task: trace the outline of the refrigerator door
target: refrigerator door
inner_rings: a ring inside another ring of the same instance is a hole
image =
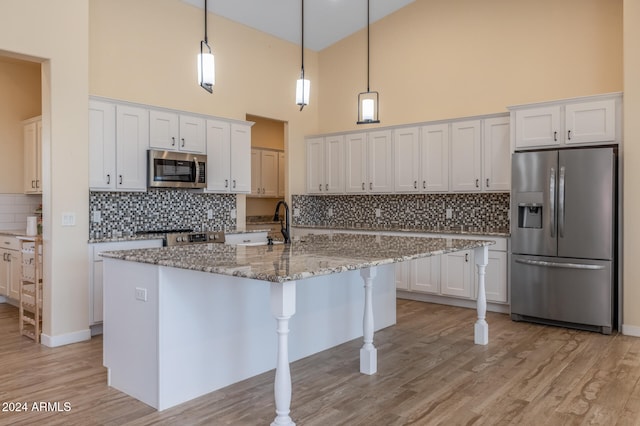
[[[511,311],[513,319],[523,319],[546,323],[570,323],[579,328],[597,329],[607,334],[611,332],[612,322],[612,286],[613,274],[611,261],[586,261],[582,259],[565,259],[549,257],[512,255],[511,264],[512,275],[511,290]]]
[[[557,224],[556,219],[557,203],[558,151],[540,151],[536,152],[515,152],[512,157],[511,220],[512,253],[551,256],[555,256],[557,252]]]
[[[558,230],[558,256],[574,258],[612,260],[614,247],[615,181],[615,158],[613,148],[563,150],[559,152],[558,193]]]

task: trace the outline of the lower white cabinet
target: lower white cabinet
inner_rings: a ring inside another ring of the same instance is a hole
[[[475,273],[475,268],[473,256],[473,251],[469,250],[465,250],[448,254],[441,256],[441,282],[440,291],[441,295],[469,298],[473,297],[473,285]]]
[[[19,292],[21,269],[21,263],[20,244],[19,240],[12,236],[0,236],[0,254],[2,257],[0,260],[0,296],[6,296],[19,301]]]
[[[268,231],[260,232],[259,230],[254,232],[238,233],[225,233],[225,244],[232,245],[245,244],[258,243],[262,243],[267,241],[267,237]]]
[[[129,241],[109,242],[89,244],[89,303],[90,325],[100,324],[103,320],[103,278],[102,274],[103,270],[103,259],[100,255],[100,253],[108,251],[137,249],[144,248],[162,247],[163,243],[163,239],[155,239],[153,240],[139,240]],[[131,298],[135,297],[132,293]]]

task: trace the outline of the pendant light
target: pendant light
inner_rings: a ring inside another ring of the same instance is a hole
[[[300,112],[309,103],[310,81],[307,79],[305,79],[304,72],[304,0],[301,0],[301,8],[302,12],[301,25],[301,70],[300,77],[296,83],[296,103],[300,108]]]
[[[370,49],[369,45],[370,31],[370,23],[369,0],[367,0],[367,91],[358,94],[358,119],[357,124],[364,124],[379,123],[378,108],[379,102],[379,95],[377,91],[370,91],[369,80]]]
[[[204,0],[204,38],[200,43],[200,52],[197,57],[198,79],[200,86],[212,94],[213,86],[215,83],[215,67],[214,56],[208,43],[207,24],[207,0]]]

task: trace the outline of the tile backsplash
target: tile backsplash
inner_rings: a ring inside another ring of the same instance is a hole
[[[27,216],[33,216],[35,211],[42,202],[42,197],[38,195],[8,194],[0,194],[0,230],[26,230]]]
[[[165,229],[215,230],[236,227],[236,219],[231,217],[231,211],[236,208],[236,196],[232,194],[215,194],[192,192],[184,190],[151,190],[147,192],[90,192],[89,203],[89,237],[93,238],[98,233],[105,237],[127,235],[140,231],[147,231]],[[213,219],[208,219],[209,209],[213,214]],[[97,221],[96,216],[101,217]]]
[[[380,227],[403,227],[422,226],[427,227],[459,225],[509,229],[510,193],[457,193],[455,194],[390,194],[368,195],[324,195],[320,196],[306,195],[292,195],[292,209],[299,209],[299,215],[292,218],[293,225],[315,225],[345,227],[373,226]],[[451,218],[447,218],[447,209],[451,209]]]

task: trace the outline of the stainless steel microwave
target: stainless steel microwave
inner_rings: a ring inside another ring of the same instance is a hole
[[[206,154],[200,154],[155,150],[148,150],[148,187],[153,188],[206,188]]]

